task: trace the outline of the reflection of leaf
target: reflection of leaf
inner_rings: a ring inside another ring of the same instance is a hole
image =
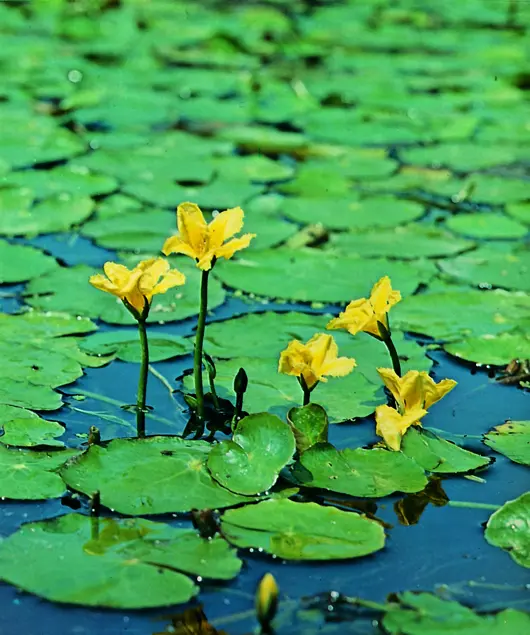
[[[408,526],[417,524],[428,505],[432,504],[437,507],[443,507],[449,500],[442,486],[440,479],[432,478],[423,491],[407,495],[399,500],[394,505],[394,510],[399,521],[403,525]]]
[[[170,632],[176,635],[229,635],[224,631],[220,631],[216,629],[210,624],[202,607],[202,606],[186,609],[184,612],[171,617],[171,626],[162,632],[153,633],[153,635],[164,635]]]

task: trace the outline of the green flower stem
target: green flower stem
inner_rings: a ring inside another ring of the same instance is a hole
[[[392,362],[393,369],[398,376],[401,377],[402,373],[400,360],[397,351],[393,342],[391,338],[390,333],[388,337],[384,341],[384,342],[389,352]]]
[[[310,402],[310,396],[312,391],[317,384],[310,389],[308,387],[304,378],[301,374],[299,378],[299,383],[302,389],[303,393],[303,406],[307,406]]]
[[[140,337],[141,351],[141,364],[139,381],[138,386],[136,410],[137,434],[138,438],[144,438],[146,433],[145,419],[146,409],[146,396],[149,365],[149,350],[145,317],[138,320],[138,328]]]
[[[392,340],[391,335],[390,328],[386,326],[382,322],[378,321],[377,323],[380,335],[383,342],[387,348],[390,355],[394,372],[395,372],[400,378],[402,374],[401,365],[398,353]]]
[[[202,371],[203,345],[205,330],[206,319],[208,299],[208,281],[209,271],[202,271],[200,294],[200,306],[195,340],[194,359],[194,373],[195,391],[197,403],[197,410],[196,412],[197,422],[202,430],[200,430],[201,436],[204,429],[204,393]]]

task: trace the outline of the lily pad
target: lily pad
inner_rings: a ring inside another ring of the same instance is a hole
[[[129,211],[125,214],[117,214],[113,216],[100,218],[99,215],[82,226],[81,234],[91,238],[99,245],[108,249],[141,252],[159,252],[166,238],[176,231],[176,219],[175,214],[168,211],[146,209],[142,211]]]
[[[428,258],[450,256],[466,251],[475,245],[472,241],[456,238],[451,234],[429,226],[417,225],[407,225],[402,227],[396,227],[392,229],[380,229],[368,232],[355,232],[341,233],[332,237],[330,247],[346,254],[354,254],[367,257],[382,257],[406,260],[412,260],[416,258]],[[448,262],[453,263],[454,259]]]
[[[48,170],[19,171],[11,174],[5,179],[7,186],[14,186],[27,187],[33,190],[36,198],[42,198],[63,193],[68,193],[79,196],[92,196],[110,193],[118,187],[117,179],[92,172],[86,167],[75,165],[67,165]]]
[[[287,416],[287,420],[293,432],[296,442],[296,448],[298,453],[302,453],[314,445],[321,443],[327,443],[328,439],[328,419],[326,411],[320,405],[311,403],[301,407],[295,407],[290,409]]]
[[[141,349],[138,333],[136,329],[106,331],[94,334],[80,341],[79,345],[81,349],[92,355],[114,356],[122,361],[138,363],[141,361]],[[153,362],[170,359],[188,354],[193,350],[193,343],[188,339],[178,336],[167,334],[162,334],[155,331],[149,335],[149,360]]]
[[[502,145],[482,145],[471,143],[465,143],[443,144],[432,146],[407,149],[400,152],[401,158],[407,163],[413,163],[423,165],[428,164],[434,167],[445,166],[460,172],[468,172],[516,162],[518,157],[512,148]]]
[[[438,474],[464,473],[486,467],[492,462],[491,458],[482,456],[464,449],[438,436],[426,429],[412,426],[407,431],[403,438],[402,447],[402,453],[417,462],[421,467],[427,471]]]
[[[404,592],[397,596],[398,606],[393,607],[385,613],[382,623],[385,631],[392,635],[439,635],[443,633],[451,633],[465,635],[510,635],[516,632],[525,632],[530,626],[530,618],[526,613],[510,609],[505,610],[493,615],[478,614],[455,601],[449,601],[427,593],[420,593]]]
[[[270,412],[284,418],[291,407],[301,405],[303,396],[300,386],[294,377],[278,374],[278,360],[269,358],[242,357],[216,362],[216,387],[221,397],[234,400],[233,381],[240,367],[244,367],[249,379],[248,387],[244,397],[244,409],[250,412]],[[341,378],[331,378],[329,382],[320,384],[312,394],[312,400],[325,408],[328,414],[330,423],[342,422],[354,418],[367,416],[375,411],[375,407],[384,401],[384,395],[380,384],[374,384],[363,375],[355,371],[349,375]],[[184,386],[190,392],[194,392],[193,376],[189,375],[184,378]],[[207,375],[204,373],[204,381],[207,382]]]
[[[62,336],[71,333],[83,333],[94,329],[95,325],[88,320],[78,320],[74,317],[54,314],[39,314],[31,312],[21,315],[10,315],[0,314],[0,351],[3,361],[0,371],[0,403],[38,410],[55,410],[62,405],[61,396],[52,389],[73,382],[83,374],[82,366],[98,367],[106,361],[86,354],[79,349],[76,339]]]
[[[2,404],[0,407],[0,429],[3,429],[3,434],[0,438],[0,443],[10,446],[29,447],[38,446],[59,447],[63,447],[64,443],[56,439],[64,434],[64,427],[59,423],[52,421],[48,421],[39,417],[36,413],[26,409]]]
[[[515,203],[506,206],[506,213],[512,218],[526,225],[530,225],[530,203]]]
[[[528,232],[528,228],[517,221],[507,216],[498,213],[488,212],[475,212],[477,213],[461,214],[450,217],[446,222],[446,226],[455,233],[474,238],[491,239],[514,239],[524,237]]]
[[[355,558],[370,554],[383,548],[385,541],[384,528],[377,522],[352,512],[344,512],[332,507],[323,507],[313,503],[299,503],[284,499],[267,501],[239,509],[226,512],[222,518],[222,532],[232,544],[242,548],[258,548],[283,559],[292,560],[326,560]]]
[[[525,465],[530,465],[530,421],[509,421],[496,427],[484,436],[484,443],[495,451],[507,456],[511,461]]]
[[[144,520],[119,520],[107,519],[100,522],[99,538],[94,538],[92,518],[76,514],[69,514],[58,518],[24,525],[20,530],[2,542],[0,546],[0,561],[2,565],[2,579],[24,590],[55,602],[126,609],[166,606],[190,600],[198,591],[198,587],[186,576],[174,570],[164,562],[164,548],[178,549],[180,537],[188,533],[165,525]],[[50,555],[59,551],[63,556],[51,568]],[[22,566],[31,557],[32,567]],[[163,546],[161,550],[155,545],[159,541]]]
[[[394,452],[379,448],[368,450],[362,448],[338,450],[329,443],[315,445],[302,454],[293,471],[293,475],[298,483],[307,487],[316,487],[357,497],[383,497],[398,491],[408,493],[422,491],[428,482],[423,469],[413,460],[398,452]]]
[[[51,452],[40,452],[29,450],[9,449],[0,444],[0,464],[2,476],[0,483],[0,497],[9,499],[22,500],[39,500],[59,497],[63,494],[66,488],[64,483],[56,471],[70,458],[77,454],[77,450],[58,450]]]
[[[460,289],[447,291],[426,293],[406,298],[396,306],[392,315],[393,326],[409,332],[418,333],[442,340],[455,340],[475,336],[491,336],[510,331],[519,326],[523,326],[528,319],[530,308],[530,296],[520,293],[511,293],[503,290],[485,291]]]
[[[492,514],[486,526],[485,537],[488,543],[506,550],[517,564],[530,568],[530,544],[528,538],[528,529],[530,522],[530,492],[527,492],[516,499],[505,503],[500,509]]]
[[[0,214],[0,234],[9,236],[28,235],[65,231],[76,225],[80,224],[90,216],[94,207],[94,201],[88,197],[72,194],[65,192],[47,198],[30,208],[18,209],[9,214]]]
[[[405,224],[420,218],[424,213],[424,207],[417,203],[402,200],[389,196],[383,196],[359,200],[355,194],[337,193],[335,198],[331,197],[327,188],[319,198],[308,198],[305,190],[301,190],[302,197],[286,198],[281,208],[281,213],[295,221],[308,224],[320,223],[331,229],[341,229],[364,230],[368,228],[390,228]]]
[[[478,337],[471,337],[455,342],[451,342],[444,345],[444,350],[454,356],[464,360],[481,364],[503,366],[507,364],[514,359],[530,359],[530,335],[525,333],[512,332],[510,333],[501,333],[494,336],[490,335],[486,335]]]
[[[280,471],[291,459],[295,450],[295,440],[290,427],[274,415],[263,413],[246,416],[239,422],[230,441],[224,441],[213,447],[209,454],[207,464],[210,472],[216,481],[229,490],[238,494],[253,495],[267,491],[275,484]]]
[[[125,308],[120,300],[96,289],[88,283],[89,277],[95,273],[94,269],[85,265],[80,265],[69,268],[60,268],[29,283],[26,289],[26,304],[45,311],[59,311],[92,318],[99,318],[112,324],[135,324],[135,320]],[[157,295],[153,300],[148,321],[163,323],[186,318],[197,314],[199,301],[197,290],[201,272],[192,264],[179,258],[176,267],[188,277],[185,285],[162,295]],[[225,294],[218,282],[212,280],[209,286],[209,308],[212,309],[224,302]]]
[[[304,342],[308,340],[317,332],[324,332],[332,316],[311,314],[296,312],[276,313],[269,311],[262,313],[255,313],[209,324],[206,330],[205,341],[205,349],[212,357],[227,358],[250,356],[256,358],[273,358],[275,369],[281,352],[293,338]],[[358,364],[354,372],[362,374],[374,384],[380,385],[380,378],[375,368],[388,366],[390,359],[386,348],[374,338],[361,334],[355,338],[345,331],[334,331],[333,336],[339,347],[340,355],[348,357],[354,357]],[[431,362],[425,355],[425,349],[412,340],[404,337],[403,333],[394,329],[392,334],[394,342],[399,352],[404,369],[430,370]],[[323,390],[329,389],[339,378],[331,379]]]
[[[505,252],[485,246],[476,250],[453,259],[440,261],[439,266],[443,272],[453,277],[484,288],[499,287],[512,290],[530,291],[530,251],[521,250]]]
[[[189,511],[193,509],[223,508],[254,500],[248,497],[237,495],[225,489],[214,481],[207,469],[206,463],[211,446],[207,442],[187,441],[177,437],[151,437],[144,439],[115,439],[105,446],[93,445],[76,460],[68,463],[61,471],[62,478],[71,488],[89,495],[95,491],[100,491],[102,504],[121,513],[131,515],[141,515]]]
[[[392,284],[401,291],[403,295],[410,295],[423,283],[427,283],[435,272],[432,263],[421,261],[412,263],[398,262],[391,263],[383,259],[368,260],[349,256],[340,256],[310,249],[300,249],[292,250],[281,248],[248,253],[236,261],[223,262],[214,271],[214,275],[229,287],[262,296],[309,302],[315,301],[334,303],[344,303],[355,297],[366,295],[367,281],[377,280],[392,271]],[[282,280],[281,286],[277,285],[278,280]]]
[[[0,240],[0,284],[8,284],[24,282],[38,276],[46,273],[54,269],[58,266],[57,262],[54,258],[31,246],[16,244],[11,244],[4,240]]]

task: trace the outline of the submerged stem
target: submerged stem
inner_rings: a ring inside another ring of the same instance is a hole
[[[196,415],[199,428],[196,435],[201,436],[204,431],[204,393],[202,371],[203,345],[205,331],[208,297],[208,281],[209,271],[202,271],[200,294],[200,306],[195,340],[194,359],[194,373],[195,391],[197,403],[197,408]]]
[[[462,508],[479,509],[494,511],[498,510],[502,506],[498,505],[485,503],[472,502],[464,501],[452,501],[452,500],[447,503],[449,506]]]
[[[137,434],[139,438],[144,438],[146,433],[145,424],[146,402],[146,396],[149,365],[149,351],[146,324],[145,319],[138,319],[138,329],[140,338],[141,350],[141,361],[140,374],[138,386],[136,410]]]

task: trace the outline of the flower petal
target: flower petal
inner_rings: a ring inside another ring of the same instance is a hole
[[[431,382],[425,382],[424,389],[424,407],[427,408],[441,399],[457,385],[456,381],[449,379],[445,379],[436,384],[425,371],[422,375],[426,375]]]
[[[401,300],[401,295],[399,291],[392,291],[391,282],[389,276],[384,276],[374,285],[371,292],[370,301],[373,307],[375,313],[382,322],[381,317],[387,313],[391,307]]]
[[[401,393],[402,379],[397,375],[393,369],[387,368],[378,368],[377,371],[383,381],[385,385],[390,391],[393,397],[399,402],[401,401]]]
[[[119,295],[119,290],[117,286],[112,282],[103,274],[93,274],[89,279],[90,284],[96,288],[103,291],[110,293],[114,295]]]
[[[257,235],[248,233],[238,238],[234,238],[227,243],[215,249],[215,256],[218,258],[222,258],[229,259],[233,256],[235,252],[246,248],[250,245],[250,241]]]
[[[159,283],[153,288],[152,293],[154,295],[158,294],[162,294],[166,292],[170,289],[174,287],[183,285],[186,281],[186,276],[176,269],[172,269],[167,272]]]
[[[337,357],[334,361],[330,363],[325,365],[322,369],[322,375],[328,375],[337,377],[341,376],[345,376],[352,372],[352,371],[357,365],[356,360],[352,358],[342,357]]]
[[[104,271],[109,280],[117,286],[120,287],[124,286],[128,281],[132,273],[126,266],[112,262],[106,262],[103,266]]]
[[[189,202],[184,202],[179,205],[177,209],[177,222],[180,238],[193,249],[196,258],[200,257],[204,251],[207,245],[208,227],[201,210],[196,204]]]
[[[376,434],[384,439],[386,445],[391,449],[395,451],[399,451],[401,447],[401,440],[406,431],[411,425],[418,424],[421,418],[428,412],[423,409],[416,409],[403,415],[394,409],[386,405],[377,406],[375,413],[376,423]]]
[[[235,207],[224,211],[218,214],[211,222],[208,227],[209,241],[209,247],[215,249],[221,246],[225,241],[241,231],[243,225],[244,211],[239,207]]]
[[[350,302],[345,311],[340,313],[338,317],[331,320],[328,324],[326,328],[331,330],[338,329],[346,329],[350,334],[355,335],[369,327],[374,320],[374,315],[372,307],[369,301],[365,297],[357,300]],[[377,327],[376,323],[375,328]]]
[[[196,252],[192,246],[177,236],[170,236],[165,242],[162,248],[162,253],[167,256],[171,254],[182,254],[190,257],[196,259],[201,255]]]

